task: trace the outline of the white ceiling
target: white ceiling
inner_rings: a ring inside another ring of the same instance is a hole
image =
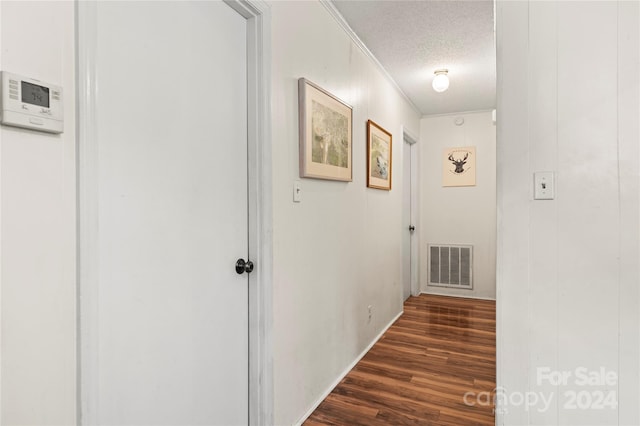
[[[494,31],[493,0],[458,1],[418,0],[331,0],[334,6],[357,35],[422,114],[427,115],[495,109],[496,71],[496,57]],[[443,68],[449,69],[450,88],[442,93],[436,93],[431,86],[434,71]]]

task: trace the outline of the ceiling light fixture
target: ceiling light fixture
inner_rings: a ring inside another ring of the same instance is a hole
[[[434,72],[435,76],[432,83],[432,86],[435,91],[439,93],[443,92],[447,90],[449,86],[448,71],[447,69],[439,69]]]

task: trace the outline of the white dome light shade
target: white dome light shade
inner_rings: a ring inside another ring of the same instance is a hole
[[[439,93],[446,91],[449,87],[448,70],[444,69],[445,70],[438,70],[434,72],[435,76],[432,83],[432,86],[435,91]]]

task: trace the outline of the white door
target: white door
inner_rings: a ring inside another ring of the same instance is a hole
[[[237,275],[234,267],[237,259],[248,257],[247,158],[247,59],[246,20],[224,3],[216,1],[128,2],[98,2],[95,8],[95,141],[97,145],[97,277],[90,290],[93,306],[81,316],[88,321],[88,343],[84,343],[89,386],[83,390],[87,422],[108,425],[239,425],[248,423],[248,274]]]
[[[405,133],[403,139],[404,139],[403,150],[403,227],[402,231],[403,259],[403,300],[406,300],[412,293],[417,296],[417,254],[415,225],[417,213],[417,198],[416,177],[417,175],[415,155],[415,140]]]

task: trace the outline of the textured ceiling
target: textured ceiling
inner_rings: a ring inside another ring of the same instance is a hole
[[[333,4],[356,34],[373,54],[422,114],[427,115],[495,109],[496,71],[496,57],[494,35],[493,1],[480,0],[472,1],[439,1],[425,0],[407,1],[373,0],[332,0]],[[436,93],[431,86],[434,71],[443,68],[449,69],[450,88],[442,93]]]

